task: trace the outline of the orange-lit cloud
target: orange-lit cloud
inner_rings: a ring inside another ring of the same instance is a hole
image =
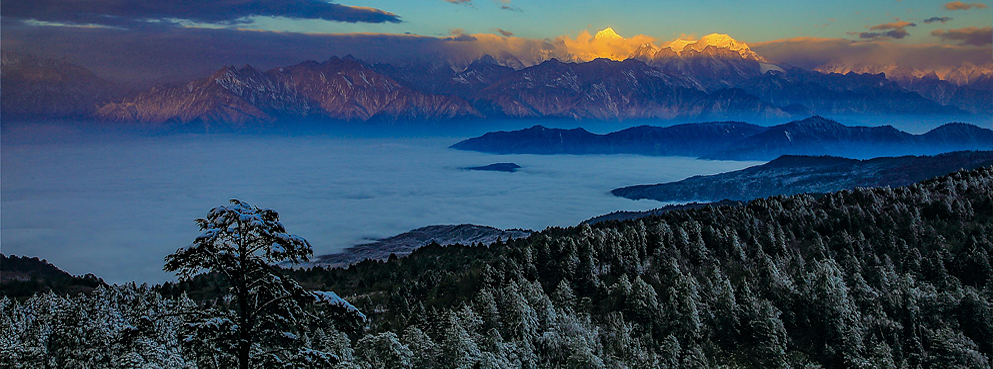
[[[652,43],[656,41],[653,37],[642,35],[637,35],[629,38],[625,38],[617,34],[612,28],[608,27],[600,31],[595,35],[591,35],[588,31],[584,30],[574,39],[567,36],[560,36],[554,40],[563,43],[572,60],[587,61],[599,58],[606,58],[614,60],[624,60],[643,44]]]
[[[870,31],[883,31],[881,32],[849,32],[850,35],[856,35],[861,39],[866,39],[870,40],[891,38],[892,39],[901,39],[910,35],[908,31],[906,31],[905,27],[915,27],[917,24],[906,21],[899,21],[899,18],[894,22],[886,23],[868,27]]]
[[[967,10],[975,8],[976,9],[981,9],[988,8],[986,4],[975,2],[977,3],[964,3],[960,1],[953,1],[945,4],[944,8],[948,10]]]
[[[984,46],[993,44],[993,27],[986,27],[982,28],[976,27],[966,27],[966,28],[946,30],[940,29],[932,31],[931,35],[939,38],[943,41],[958,41],[959,45],[965,46],[969,45],[978,46]]]
[[[898,21],[894,22],[886,23],[873,26],[870,27],[870,30],[883,30],[900,29],[912,26],[916,26],[916,24],[911,22],[905,21]]]

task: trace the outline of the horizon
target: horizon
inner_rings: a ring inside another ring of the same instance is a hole
[[[901,1],[891,4],[858,2],[850,0],[812,4],[728,2],[713,0],[714,4],[639,2],[612,4],[586,1],[585,5],[523,1],[437,0],[415,3],[383,0],[344,4],[304,0],[280,7],[265,0],[244,1],[237,6],[211,4],[199,10],[182,5],[166,8],[150,5],[128,7],[100,2],[84,5],[57,0],[7,4],[1,10],[3,51],[66,60],[83,66],[110,80],[144,86],[159,81],[182,81],[226,65],[250,65],[266,70],[310,60],[322,61],[351,54],[368,62],[394,62],[425,57],[464,64],[487,54],[497,56],[507,52],[528,67],[553,58],[565,61],[588,61],[601,56],[621,61],[645,43],[664,48],[675,40],[698,40],[713,33],[731,36],[771,62],[815,70],[901,67],[935,72],[941,76],[966,62],[978,65],[990,62],[993,40],[988,20],[992,9],[985,2]],[[735,12],[701,12],[710,6],[732,7]],[[647,20],[661,13],[665,22]],[[608,28],[604,38],[594,35]]]

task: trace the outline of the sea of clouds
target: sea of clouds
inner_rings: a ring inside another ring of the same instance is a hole
[[[497,227],[540,230],[550,226],[570,226],[597,215],[618,210],[646,210],[664,205],[650,200],[634,201],[609,195],[611,189],[627,185],[673,181],[692,176],[741,169],[757,162],[707,161],[688,158],[623,155],[496,155],[447,149],[463,137],[392,138],[323,136],[233,135],[128,135],[81,139],[25,140],[4,136],[0,167],[2,182],[0,201],[0,239],[3,254],[41,257],[73,274],[93,273],[114,284],[132,281],[157,283],[175,278],[161,270],[164,256],[190,244],[199,232],[193,220],[205,216],[208,210],[233,198],[276,210],[288,231],[308,239],[317,254],[333,253],[353,245],[394,235],[426,225],[471,223]],[[516,173],[469,171],[462,168],[511,161],[524,167]]]

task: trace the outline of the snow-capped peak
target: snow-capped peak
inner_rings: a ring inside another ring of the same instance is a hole
[[[678,54],[682,52],[685,48],[687,46],[694,43],[695,41],[688,40],[682,39],[676,39],[663,46],[671,49]]]
[[[623,37],[618,34],[610,27],[606,27],[595,34],[594,40],[617,39],[622,39]]]
[[[744,43],[736,40],[726,34],[720,34],[714,33],[705,36],[693,44],[692,48],[698,51],[702,50],[709,46],[714,46],[718,48],[726,48],[734,51],[749,50],[748,46]]]

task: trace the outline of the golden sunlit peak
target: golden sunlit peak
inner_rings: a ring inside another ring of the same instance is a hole
[[[623,37],[616,33],[612,28],[608,26],[595,34],[594,38],[595,40],[616,39],[623,39]]]
[[[748,46],[744,43],[736,40],[726,34],[713,33],[705,36],[694,44],[693,48],[698,51],[702,50],[708,46],[714,46],[718,48],[726,48],[734,51],[749,50]]]
[[[683,39],[677,39],[666,44],[662,47],[667,47],[671,49],[677,53],[677,54],[684,50],[686,46],[695,43],[696,41],[687,40]]]

